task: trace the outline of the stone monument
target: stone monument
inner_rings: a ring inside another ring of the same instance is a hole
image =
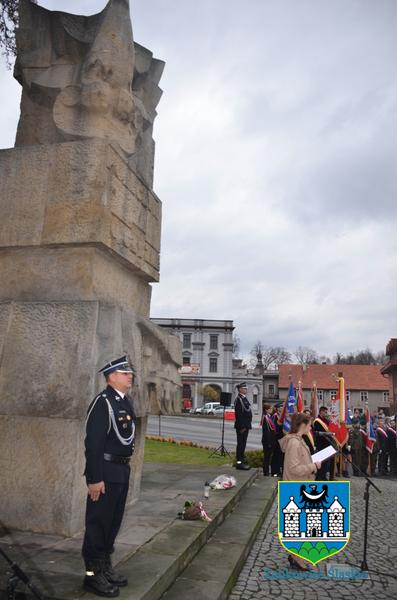
[[[137,370],[134,403],[138,418],[136,451],[132,468],[131,501],[138,497],[143,460],[143,446],[149,405],[163,411],[179,409],[179,365],[181,353],[178,339],[163,332],[149,321],[151,283],[159,280],[161,203],[153,191],[154,142],[151,134],[161,91],[158,86],[164,65],[150,51],[133,42],[128,0],[110,0],[102,13],[87,17],[46,10],[27,0],[21,0],[15,76],[22,85],[21,114],[14,148],[0,151],[0,208],[2,216],[0,223],[0,460],[1,520],[6,527],[72,536],[82,527],[85,493],[83,448],[85,412],[89,402],[105,383],[97,370],[111,358],[128,353]]]

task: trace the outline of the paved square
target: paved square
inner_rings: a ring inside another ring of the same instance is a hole
[[[270,570],[277,571],[277,575],[282,575],[286,570],[294,576],[298,572],[288,569],[287,553],[278,541],[277,532],[277,499],[264,523],[228,600],[248,600],[260,598],[282,598],[298,600],[315,600],[363,598],[367,597],[391,600],[397,600],[397,526],[394,522],[395,508],[395,501],[397,494],[397,480],[378,479],[374,481],[382,491],[382,495],[371,489],[370,497],[369,539],[367,561],[371,576],[370,580],[348,581],[327,579],[325,573],[325,562],[357,565],[361,565],[363,547],[364,505],[363,497],[366,480],[354,477],[351,481],[351,539],[346,548],[339,554],[319,564],[317,568],[324,578],[318,579],[265,579]]]

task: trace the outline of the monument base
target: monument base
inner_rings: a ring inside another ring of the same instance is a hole
[[[138,418],[136,449],[132,465],[130,502],[138,497],[143,464],[144,440],[149,399],[149,388],[171,405],[178,392],[177,364],[173,362],[166,347],[161,351],[167,370],[160,363],[150,365],[150,355],[145,360],[145,369],[157,372],[157,380],[148,384],[144,380],[143,356],[148,354],[152,342],[145,332],[145,319],[129,309],[94,301],[87,302],[17,302],[0,304],[0,436],[2,440],[0,458],[1,520],[5,527],[71,536],[82,528],[86,494],[84,472],[84,425],[87,407],[92,399],[107,384],[97,370],[112,357],[128,353],[137,370],[137,380],[132,393],[134,408]],[[149,321],[146,326],[150,331],[154,327]],[[167,373],[162,381],[160,376],[163,371]],[[160,346],[161,340],[157,339],[155,345]]]

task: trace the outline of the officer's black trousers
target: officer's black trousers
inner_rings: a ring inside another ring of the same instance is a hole
[[[105,482],[105,494],[101,494],[99,500],[94,503],[88,495],[87,500],[85,524],[85,534],[82,551],[82,554],[85,561],[93,561],[102,560],[108,558],[113,551],[114,542],[120,528],[122,520],[129,487],[129,483],[113,483]]]
[[[244,432],[240,432],[236,430],[237,437],[236,458],[237,462],[243,462],[244,458],[245,450],[249,431],[247,428]]]

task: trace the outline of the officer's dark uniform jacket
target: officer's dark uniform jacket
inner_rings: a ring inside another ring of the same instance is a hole
[[[252,429],[252,415],[251,406],[247,398],[243,395],[239,394],[236,399],[234,404],[235,412],[235,423],[234,428],[238,431],[242,429]]]
[[[134,450],[134,441],[131,437],[135,428],[135,414],[127,396],[121,397],[114,388],[108,385],[90,404],[87,414],[85,446],[86,466],[84,473],[87,483],[97,483],[101,481],[117,483],[124,483],[128,481],[130,473],[130,468],[128,464],[119,464],[115,462],[104,461],[104,453],[117,457],[130,457]],[[131,440],[126,446],[119,438],[114,428],[116,426],[120,437],[126,441]],[[114,417],[110,416],[112,410]]]

